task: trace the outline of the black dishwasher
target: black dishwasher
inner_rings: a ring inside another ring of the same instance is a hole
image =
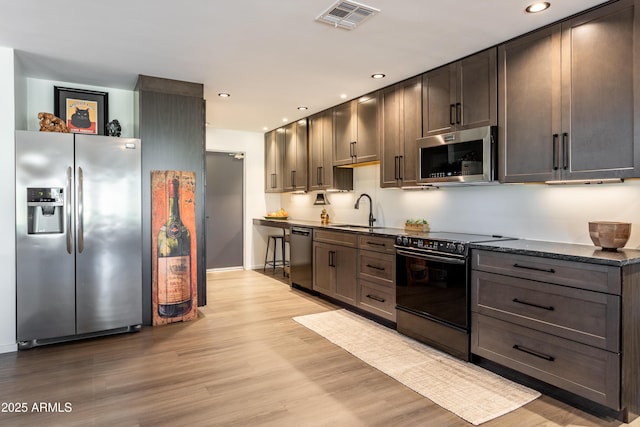
[[[296,286],[311,290],[312,288],[312,240],[313,234],[312,229],[304,228],[292,227],[290,233],[290,276],[291,286]]]

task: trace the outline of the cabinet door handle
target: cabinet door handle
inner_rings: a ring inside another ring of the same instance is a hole
[[[355,142],[352,142],[353,146],[353,153],[352,157],[357,158],[357,141],[353,141]]]
[[[450,104],[450,120],[449,122],[452,127],[455,124],[454,117],[456,113],[456,111],[455,113],[456,108],[455,104]]]
[[[291,187],[295,189],[296,185],[296,171],[291,171]]]
[[[547,355],[528,348],[515,344],[517,345],[513,345],[513,349],[526,353],[545,360],[550,361],[554,361],[555,359],[553,356]]]
[[[456,103],[456,124],[461,124],[461,103]]]
[[[568,132],[567,134],[566,132],[562,134],[562,139],[563,165],[563,169],[567,170],[568,166]]]
[[[554,311],[554,307],[552,306],[544,306],[524,301],[522,301],[517,298],[513,298],[513,302],[525,305],[542,309],[550,311]]]
[[[557,154],[558,148],[558,139],[559,135],[557,134],[553,134],[552,145],[552,157],[553,169],[556,170],[558,169],[558,158]]]
[[[377,265],[366,264],[366,267],[374,269],[380,271],[385,271],[385,268],[383,267],[375,266]]]
[[[512,265],[514,266],[512,267],[518,268],[531,270],[550,273],[555,273],[555,270],[552,268],[547,269],[529,266],[521,265],[516,263]]]
[[[403,180],[403,170],[404,158],[401,154],[399,157],[398,155],[398,178],[399,180]]]
[[[322,175],[322,171],[323,167],[322,166],[318,166],[320,167],[317,167],[317,185],[323,185]]]
[[[386,300],[383,298],[379,297],[375,295],[367,294],[366,297],[382,303],[384,303]]]
[[[329,251],[329,267],[336,267],[335,262],[335,251]]]
[[[273,173],[271,175],[271,188],[276,188],[276,175],[277,174]]]

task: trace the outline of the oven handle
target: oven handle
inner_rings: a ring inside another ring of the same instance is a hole
[[[407,257],[423,259],[428,261],[432,261],[439,262],[456,265],[462,265],[466,264],[466,260],[457,258],[443,257],[442,256],[430,255],[419,253],[396,249],[396,254]]]

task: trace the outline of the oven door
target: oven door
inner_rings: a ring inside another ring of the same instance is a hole
[[[397,248],[396,252],[397,258],[396,302],[397,308],[441,323],[468,331],[469,327],[468,311],[469,307],[468,265],[466,258],[439,254],[414,249],[408,250]]]

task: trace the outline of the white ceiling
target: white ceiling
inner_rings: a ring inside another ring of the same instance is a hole
[[[139,74],[203,83],[207,102],[207,119],[210,127],[261,132],[281,126],[285,117],[290,121],[313,114],[341,102],[340,95],[345,94],[351,99],[491,46],[603,2],[599,0],[551,0],[550,10],[537,15],[526,15],[523,10],[531,0],[360,0],[364,4],[380,9],[379,13],[351,32],[316,22],[315,18],[333,4],[334,0],[190,0],[181,2],[165,0],[54,1],[31,0],[27,1],[4,1],[0,15],[0,46],[13,47],[28,77],[132,90]],[[378,72],[387,74],[384,80],[372,80],[370,75]],[[216,95],[227,91],[232,97],[223,100]],[[310,107],[306,112],[297,111],[298,106]]]

